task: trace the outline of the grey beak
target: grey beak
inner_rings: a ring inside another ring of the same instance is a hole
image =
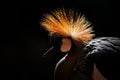
[[[42,57],[45,57],[54,47],[53,46],[45,52]]]

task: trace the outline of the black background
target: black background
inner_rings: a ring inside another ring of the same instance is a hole
[[[110,0],[73,0],[75,1],[69,0],[59,0],[54,1],[54,0],[49,1],[45,0],[41,0],[37,2],[34,2],[30,1],[26,2],[15,2],[13,3],[5,2],[5,4],[1,10],[1,21],[2,23],[0,29],[0,35],[1,40],[0,45],[0,60],[1,58],[0,63],[1,68],[0,71],[1,75],[1,80],[11,79],[14,80],[53,80],[53,73],[56,62],[60,59],[60,55],[54,55],[58,53],[54,50],[48,57],[44,58],[41,57],[45,51],[49,49],[51,47],[49,41],[50,39],[48,35],[48,32],[46,31],[40,26],[39,21],[41,19],[42,15],[43,14],[51,10],[62,7],[69,8],[73,8],[78,10],[84,14],[86,15],[86,16],[93,24],[96,36],[96,37],[105,36],[111,36],[118,37],[120,36],[118,27],[116,24],[116,20],[113,12],[114,8],[112,6],[112,1]]]

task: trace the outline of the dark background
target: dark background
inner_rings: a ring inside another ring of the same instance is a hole
[[[46,31],[40,26],[39,21],[41,19],[42,15],[43,14],[51,10],[62,7],[69,8],[73,8],[78,10],[86,15],[86,16],[93,24],[96,35],[96,37],[103,36],[111,36],[118,37],[120,36],[118,27],[116,24],[117,22],[115,18],[115,13],[113,13],[114,8],[111,6],[113,5],[111,0],[73,0],[75,1],[69,0],[59,0],[54,1],[54,0],[49,1],[45,0],[40,0],[38,3],[37,1],[31,2],[14,2],[14,4],[8,3],[10,2],[5,3],[5,8],[4,5],[1,11],[2,15],[1,16],[2,23],[0,29],[0,40],[1,38],[0,47],[0,60],[1,58],[0,63],[1,68],[0,71],[1,75],[0,76],[1,80],[11,79],[14,80],[53,80],[53,74],[55,65],[60,58],[61,57],[59,52],[58,51],[57,53],[55,48],[47,57],[43,58],[42,57],[43,53],[49,49],[51,47],[49,42],[50,40],[49,35],[48,37],[48,32]]]

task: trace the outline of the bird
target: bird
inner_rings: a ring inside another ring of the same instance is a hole
[[[119,66],[120,48],[120,38],[116,37],[100,37],[94,38],[95,36],[94,29],[93,31],[93,26],[90,25],[92,24],[86,17],[86,16],[73,9],[58,8],[53,10],[49,13],[44,14],[42,19],[40,20],[40,24],[45,30],[49,31],[49,35],[52,39],[52,43],[53,47],[59,46],[57,47],[64,55],[58,62],[55,67],[54,74],[54,80],[118,80],[119,76],[117,73],[118,71],[119,73]],[[99,76],[102,79],[98,79]]]

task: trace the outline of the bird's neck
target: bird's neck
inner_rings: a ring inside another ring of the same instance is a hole
[[[74,78],[73,79],[76,78],[75,80],[81,79],[82,80],[93,80],[92,77],[92,75],[90,71],[89,70],[88,66],[86,65],[88,65],[86,61],[85,56],[84,49],[82,48],[75,48],[75,49],[68,53],[64,58],[64,62],[68,63],[67,64],[67,66],[66,64],[68,72],[72,74],[69,74],[69,78],[72,78],[70,79]],[[71,76],[75,73],[77,73],[77,76],[75,77],[73,77]],[[74,72],[73,73],[71,72],[73,69]]]
[[[84,46],[80,47],[82,46],[77,46],[79,47],[74,47],[71,51],[66,54],[66,58],[76,57],[76,58],[80,56],[83,56],[84,54],[84,48],[83,50]]]

